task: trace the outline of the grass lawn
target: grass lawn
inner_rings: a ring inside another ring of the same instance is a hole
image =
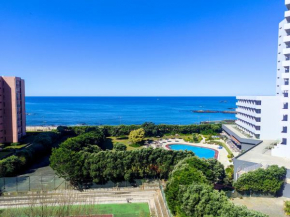
[[[117,143],[121,143],[127,146],[127,150],[133,150],[142,148],[142,146],[131,146],[131,144],[128,138],[129,137],[123,136],[125,137],[107,137],[105,142],[104,143],[102,148],[107,149],[113,149],[113,145]],[[160,138],[154,137],[147,137],[143,140],[153,140],[166,139],[177,138],[173,135],[164,135],[164,136]],[[192,134],[188,134],[190,135],[182,135],[176,136],[179,138],[186,140],[188,139],[192,139]]]
[[[112,214],[116,217],[149,217],[150,215],[149,207],[147,203],[127,203],[125,204],[110,204],[88,205],[77,205],[61,207],[54,206],[46,207],[33,207],[33,211],[31,208],[17,208],[6,210],[0,210],[1,217],[12,216],[10,215],[21,217],[29,216],[30,212],[34,214],[33,216],[43,216],[41,215],[48,216],[56,216],[54,215],[63,216],[71,216],[95,214]],[[63,215],[59,215],[61,211]]]

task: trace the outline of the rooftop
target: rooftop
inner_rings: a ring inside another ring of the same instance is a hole
[[[271,150],[268,148],[274,144],[272,143],[276,143],[276,141],[272,140],[264,140],[263,142],[251,149],[247,151],[239,156],[236,157],[236,159],[250,162],[257,163],[264,165],[274,165],[283,166],[288,169],[290,169],[290,159],[272,156],[271,155]]]

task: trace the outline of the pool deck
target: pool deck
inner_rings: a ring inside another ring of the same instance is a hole
[[[169,150],[172,150],[168,147],[171,145],[177,144],[181,144],[198,147],[211,149],[215,151],[215,158],[223,164],[225,168],[233,164],[231,162],[230,163],[227,156],[228,154],[226,150],[224,148],[220,149],[218,148],[221,146],[217,145],[207,144],[206,143],[204,138],[200,143],[191,143],[187,142],[182,139],[171,139],[169,143],[168,140],[164,140],[158,141],[162,144],[162,148]]]

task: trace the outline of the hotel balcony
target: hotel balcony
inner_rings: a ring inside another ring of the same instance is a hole
[[[242,127],[243,128],[247,129],[249,131],[253,134],[259,134],[260,132],[260,130],[257,130],[255,127],[241,121],[242,120],[238,120],[237,119],[236,124]]]
[[[285,4],[289,11],[290,7],[290,0],[285,0]]]
[[[290,31],[290,23],[286,23],[285,25],[284,23],[284,30],[288,32]]]
[[[284,91],[288,91],[286,90],[290,91],[290,85],[283,85],[285,84],[281,85],[281,90]]]
[[[281,76],[283,79],[290,79],[290,73],[282,73]]]
[[[259,121],[258,123],[254,118],[252,118],[239,114],[237,114],[236,117],[238,119],[243,120],[251,124],[255,125],[259,125]]]
[[[283,49],[283,54],[285,55],[290,54],[290,48],[285,48],[287,49]]]
[[[287,20],[288,22],[290,19],[290,11],[285,11],[284,16]]]
[[[284,36],[283,38],[283,42],[286,43],[290,43],[290,36]]]
[[[290,65],[290,60],[286,60],[282,62],[282,66],[285,67],[289,67]]]
[[[237,108],[236,110],[238,113],[242,113],[250,116],[257,117],[261,117],[261,113],[257,113],[256,110],[249,110],[241,108]]]
[[[261,102],[258,101],[260,100],[248,100],[246,101],[239,99],[237,103],[235,104],[238,106],[246,107],[249,108],[253,109],[257,109],[261,108]]]
[[[239,100],[236,104],[238,106],[239,106],[255,109],[260,108],[261,105],[253,104],[255,103],[244,102]]]

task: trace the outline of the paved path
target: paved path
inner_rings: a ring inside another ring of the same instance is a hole
[[[287,199],[282,197],[278,198],[273,198],[253,197],[245,197],[242,199],[235,198],[233,201],[234,204],[239,205],[243,205],[247,207],[249,209],[255,210],[266,214],[270,216],[271,217],[284,217],[286,216],[284,213],[283,209],[284,205],[284,201]]]

